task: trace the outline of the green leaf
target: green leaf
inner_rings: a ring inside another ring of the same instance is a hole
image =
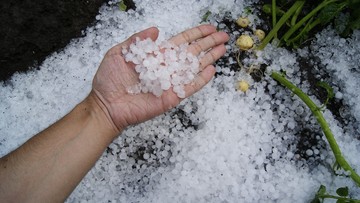
[[[350,13],[352,17],[359,18],[360,16],[360,3],[355,5],[354,4],[351,8],[349,5],[350,11]]]
[[[347,26],[349,26],[350,18],[350,14],[348,13],[342,13],[344,14],[340,14],[340,15],[335,17],[334,24],[335,30],[336,28],[337,33],[342,34],[343,34],[346,29]]]
[[[316,197],[309,203],[321,203],[321,200],[317,197]]]
[[[202,22],[206,22],[208,19],[208,18],[211,14],[210,10],[209,12],[208,10],[202,17]]]
[[[323,185],[321,185],[317,193],[317,195],[324,195],[326,192],[326,187]]]
[[[355,6],[360,4],[360,0],[349,0],[349,5],[350,7]]]
[[[327,100],[332,99],[335,95],[333,91],[333,88],[327,83],[323,81],[321,81],[316,84],[319,88],[320,87],[324,88],[327,92]]]
[[[123,0],[119,2],[119,10],[124,11],[126,11],[127,7],[124,2]]]
[[[349,27],[353,30],[355,30],[360,29],[360,16],[358,16],[358,17],[354,19],[355,18],[352,18],[350,24],[349,22]]]
[[[346,203],[346,200],[342,199],[337,199],[336,203]]]
[[[264,4],[262,8],[262,11],[267,14],[271,15],[272,13],[272,5],[270,4]],[[285,14],[285,11],[282,10],[278,7],[276,7],[276,14],[277,16],[281,16]]]
[[[351,33],[352,31],[360,29],[360,4],[360,0],[357,0],[358,2],[351,4],[350,2],[349,7],[348,5],[350,12],[349,10],[350,15],[348,23],[345,25],[345,29],[344,30],[341,34],[341,36],[346,37],[348,37]]]
[[[248,7],[244,8],[244,11],[245,15],[249,15],[252,14],[253,11],[251,7]]]
[[[264,4],[262,8],[262,11],[265,13],[270,15],[271,13],[272,7],[271,9],[271,4]]]
[[[308,34],[312,27],[312,25],[313,23],[317,23],[317,21],[315,22],[313,22],[313,19],[312,17],[307,23],[305,26],[298,35],[293,38],[286,40],[285,41],[287,46],[291,46],[295,48],[299,47],[301,44],[302,43],[308,39]]]
[[[349,187],[340,187],[342,188],[338,188],[336,191],[336,193],[340,196],[344,197],[348,196],[349,193],[348,188]]]
[[[344,5],[343,4],[331,3],[325,7],[320,11],[319,18],[321,21],[322,25],[324,25],[330,22],[335,16],[339,15],[340,12],[344,9]]]

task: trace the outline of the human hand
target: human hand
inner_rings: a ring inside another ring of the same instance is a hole
[[[122,55],[122,49],[130,46],[138,37],[142,40],[150,37],[154,41],[158,38],[159,29],[152,27],[135,34],[122,43],[115,46],[107,52],[93,80],[93,89],[90,95],[94,98],[101,107],[116,131],[120,131],[129,125],[136,124],[148,120],[165,112],[179,104],[182,99],[173,92],[171,88],[163,93],[159,98],[150,93],[129,94],[126,88],[139,82],[138,74],[135,70],[135,65],[125,61]],[[194,82],[185,86],[185,94],[187,98],[199,90],[211,80],[215,73],[215,68],[212,64],[223,55],[226,51],[224,43],[228,41],[229,37],[225,32],[217,32],[215,27],[210,25],[202,25],[197,27],[187,30],[173,37],[169,41],[177,46],[184,43],[191,43],[187,50],[197,57],[202,51],[207,52],[199,59],[200,65],[200,71]]]

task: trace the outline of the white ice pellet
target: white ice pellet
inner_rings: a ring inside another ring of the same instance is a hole
[[[314,149],[313,151],[315,155],[317,155],[321,152],[317,149]]]
[[[288,128],[293,129],[295,128],[295,123],[294,122],[290,122],[287,124]]]
[[[143,156],[144,159],[147,160],[151,157],[150,156],[148,153],[145,153]]]
[[[168,155],[168,151],[162,151],[161,154],[163,157],[167,157]]]
[[[124,152],[123,152],[119,154],[119,158],[123,160],[127,158],[127,154]]]
[[[304,111],[304,109],[300,106],[296,108],[295,111],[298,115],[301,115]]]
[[[161,88],[164,90],[168,90],[171,86],[171,84],[169,80],[165,80],[161,82]]]
[[[336,91],[335,98],[340,99],[342,99],[343,98],[343,94],[341,92],[337,92]]]
[[[134,68],[139,75],[140,83],[126,88],[129,94],[136,94],[141,92],[145,93],[149,92],[158,97],[162,96],[163,90],[169,90],[173,85],[173,90],[179,98],[184,98],[186,94],[185,93],[184,86],[190,84],[199,72],[199,61],[197,57],[187,51],[189,44],[183,44],[179,46],[175,46],[166,41],[161,43],[153,41],[149,38],[141,41],[138,37],[135,43],[131,44],[128,48],[129,49],[123,48],[122,52],[127,62],[131,62],[138,65]],[[201,53],[200,57],[204,55]]]
[[[314,154],[313,151],[314,150],[309,149],[305,151],[307,152],[305,153],[309,156],[312,156]]]

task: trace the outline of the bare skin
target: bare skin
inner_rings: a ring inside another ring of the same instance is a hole
[[[125,62],[121,52],[122,48],[130,45],[137,37],[144,39],[149,37],[154,40],[158,37],[158,29],[153,27],[135,34],[125,41],[115,46],[109,50],[102,61],[93,81],[92,91],[86,98],[64,117],[43,131],[33,137],[17,149],[0,159],[0,198],[2,202],[64,202],[86,173],[90,170],[106,148],[126,127],[137,124],[155,117],[178,105],[181,100],[171,89],[165,91],[160,98],[148,93],[132,95],[126,92],[126,87],[135,84],[138,80],[137,74],[134,69],[134,64]],[[215,73],[215,69],[212,64],[226,52],[224,44],[229,38],[225,32],[217,32],[215,27],[208,25],[202,25],[182,32],[169,40],[176,45],[191,43],[188,51],[198,56],[203,50],[207,52],[200,60],[201,71],[192,83],[185,87],[187,98],[199,90],[211,80]]]

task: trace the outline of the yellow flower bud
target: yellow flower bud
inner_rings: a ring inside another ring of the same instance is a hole
[[[258,28],[255,32],[255,34],[258,38],[261,42],[265,37],[265,32],[263,30],[259,29]]]
[[[242,18],[244,17],[239,17],[236,22],[239,26],[243,28],[248,27],[248,26],[250,23],[249,19],[246,17]]]
[[[243,92],[246,92],[249,88],[249,83],[247,81],[243,80],[239,81],[237,85],[237,89]]]
[[[242,35],[237,39],[236,44],[241,50],[247,50],[253,47],[254,42],[252,38],[248,35]]]

